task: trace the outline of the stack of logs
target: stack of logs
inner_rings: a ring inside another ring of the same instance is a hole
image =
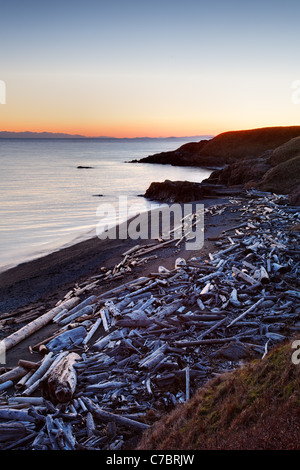
[[[173,269],[169,270],[162,266],[154,273],[123,284],[100,295],[93,295],[92,290],[102,279],[119,275],[137,263],[145,262],[144,256],[167,244],[178,245],[178,240],[163,241],[143,249],[138,246],[124,254],[124,260],[109,272],[104,272],[92,278],[83,286],[76,285],[52,310],[39,315],[22,328],[1,341],[6,351],[28,335],[52,321],[58,328],[56,334],[31,348],[41,356],[37,363],[20,360],[18,367],[4,371],[0,376],[0,449],[65,450],[92,449],[115,450],[127,448],[155,421],[165,413],[187,401],[210,378],[231,370],[254,358],[263,358],[274,345],[289,338],[300,328],[299,249],[299,212],[286,204],[286,197],[249,191],[248,198],[243,200],[232,199],[225,209],[238,212],[241,223],[215,239],[216,250],[208,255],[195,256],[189,259],[177,258]],[[213,215],[225,210],[221,205],[206,210]]]

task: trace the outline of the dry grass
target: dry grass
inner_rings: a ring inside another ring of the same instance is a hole
[[[300,449],[300,392],[299,388],[300,372],[300,365],[294,365],[291,360],[293,350],[290,343],[278,347],[268,354],[263,360],[259,360],[244,366],[237,370],[219,377],[211,381],[202,389],[187,403],[180,406],[153,426],[143,437],[139,445],[138,449],[177,450],[214,450],[225,449],[244,450],[248,449],[255,450],[265,449],[274,450]]]
[[[300,155],[298,156],[283,162],[277,165],[271,169],[267,171],[260,182],[256,187],[264,191],[269,191],[283,194],[287,194],[299,188],[300,160]]]
[[[292,139],[275,149],[272,153],[269,159],[270,165],[275,166],[281,163],[300,155],[300,137],[297,137]]]
[[[240,158],[252,156],[255,157],[259,156],[265,151],[274,149],[293,138],[300,136],[300,126],[293,126],[289,127],[277,127],[254,129],[242,131],[233,131],[221,133],[204,145],[200,152],[200,155],[212,155],[218,157],[228,158],[233,160]]]

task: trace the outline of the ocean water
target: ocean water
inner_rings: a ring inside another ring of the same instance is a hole
[[[115,140],[79,139],[0,139],[0,270],[4,270],[21,262],[30,260],[96,235],[96,230],[99,219],[96,212],[100,204],[109,204],[117,209],[112,215],[112,223],[118,217],[117,223],[127,218],[127,212],[118,213],[119,197],[127,197],[128,206],[138,204],[141,211],[148,210],[154,204],[141,196],[153,181],[176,180],[185,180],[200,182],[209,176],[211,170],[149,164],[125,163],[131,160],[138,159],[163,151],[173,150],[191,139]],[[77,169],[78,165],[92,167],[87,169]]]

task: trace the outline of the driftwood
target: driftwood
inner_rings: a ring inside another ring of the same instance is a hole
[[[26,369],[32,370],[36,370],[39,366],[41,364],[26,360],[19,359],[21,360],[18,361],[18,365]]]
[[[74,286],[56,306],[57,310],[52,320],[57,328],[53,335],[30,349],[45,357],[36,364],[20,360],[17,368],[0,370],[1,399],[0,421],[19,423],[25,426],[27,434],[19,439],[10,439],[1,443],[1,448],[24,448],[38,450],[54,450],[94,449],[115,450],[122,449],[127,440],[137,436],[148,428],[152,421],[192,397],[196,390],[213,377],[238,367],[242,361],[265,357],[274,345],[300,330],[299,313],[300,304],[299,275],[300,263],[298,250],[300,233],[289,229],[300,221],[298,212],[287,210],[283,197],[256,192],[252,199],[250,191],[246,200],[232,199],[227,205],[219,204],[206,208],[207,223],[214,223],[213,217],[232,210],[241,217],[241,224],[230,228],[214,239],[215,249],[206,256],[200,252],[190,259],[184,259],[180,254],[181,238],[165,243],[163,238],[145,247],[139,245],[127,251],[115,266],[99,269],[99,273]],[[167,269],[163,266],[146,276],[127,282],[126,273],[156,257],[146,254],[166,246],[174,251],[174,267]],[[35,315],[38,310],[29,308],[18,315],[11,312],[6,318],[10,321]],[[193,213],[183,219],[189,231],[196,221]],[[121,279],[115,288],[110,288],[110,280]],[[93,295],[94,289],[101,284],[102,294]],[[78,298],[73,308],[64,302]],[[18,378],[21,366],[23,376]],[[15,396],[8,396],[12,389]]]
[[[14,381],[19,379],[26,375],[28,373],[28,369],[25,368],[21,366],[17,366],[11,370],[1,375],[0,376],[0,384],[1,384],[9,380],[13,380]]]
[[[11,441],[17,440],[22,438],[26,436],[27,434],[27,430],[24,424],[16,422],[17,423],[11,422],[7,422],[9,423],[0,423],[0,442]]]
[[[59,351],[73,348],[73,347],[82,343],[87,334],[86,329],[82,326],[78,326],[78,327],[68,330],[62,332],[49,341],[46,345],[48,350],[56,352]]]
[[[142,423],[105,411],[98,407],[94,405],[92,401],[86,398],[85,397],[84,401],[89,410],[92,412],[95,418],[103,422],[113,422],[117,424],[128,428],[139,431],[143,431],[147,430],[150,426],[146,424]]]
[[[234,324],[243,318],[249,313],[256,309],[264,300],[263,296],[261,299],[260,299],[254,304],[236,318],[228,325],[227,324],[227,328],[231,327]]]
[[[74,363],[80,356],[75,353],[71,353],[62,358],[51,371],[47,379],[43,381],[42,387],[44,396],[50,398],[52,402],[57,403],[64,403],[70,401],[76,388],[77,378],[76,372],[74,368]]]
[[[0,392],[1,392],[10,388],[14,385],[14,382],[11,380],[7,380],[9,381],[6,381],[1,384],[0,385]]]
[[[12,408],[8,408],[6,409],[0,409],[0,419],[4,420],[5,419],[15,421],[29,422],[33,422],[36,420],[30,415],[29,415],[27,411],[17,410],[16,410]]]
[[[62,358],[66,356],[69,352],[65,352],[58,354],[58,356],[52,359],[52,353],[50,352],[39,369],[36,372],[28,381],[26,384],[27,387],[23,393],[23,394],[27,396],[34,392],[40,385],[44,381],[45,381],[50,374],[52,370]]]
[[[49,323],[61,310],[70,308],[79,302],[79,298],[73,298],[69,300],[56,307],[35,320],[34,320],[16,332],[7,337],[2,340],[3,345],[6,351],[7,351],[20,342],[34,333]]]

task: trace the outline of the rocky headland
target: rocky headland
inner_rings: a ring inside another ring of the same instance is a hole
[[[187,202],[187,199],[196,200],[199,194],[203,197],[215,194],[214,190],[220,192],[220,188],[243,189],[254,189],[288,195],[291,204],[296,205],[300,204],[300,186],[299,182],[300,166],[300,126],[293,126],[289,127],[273,127],[240,131],[233,131],[220,134],[210,140],[205,140],[185,144],[174,151],[164,152],[138,160],[139,163],[151,163],[166,164],[178,166],[187,166],[215,168],[210,177],[201,183],[176,182],[155,183],[156,186],[151,185],[146,192],[145,196],[150,198],[168,202]],[[177,196],[173,195],[177,185]],[[184,192],[183,183],[187,186]]]

